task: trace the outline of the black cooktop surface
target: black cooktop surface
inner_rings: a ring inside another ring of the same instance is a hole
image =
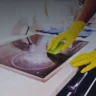
[[[86,74],[81,74],[79,70],[78,72],[69,82],[61,91],[57,96],[96,96],[96,69],[94,69],[90,71],[85,73]],[[81,67],[80,71],[82,69]]]

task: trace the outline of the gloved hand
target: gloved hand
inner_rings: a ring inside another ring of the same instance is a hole
[[[47,50],[54,50],[57,46],[60,41],[65,40],[66,40],[65,44],[60,47],[60,51],[62,51],[66,49],[68,46],[69,48],[69,45],[73,43],[73,42],[76,38],[78,35],[82,30],[85,26],[85,23],[82,21],[74,21],[70,27],[69,30],[66,31],[59,34],[59,35],[52,39],[52,40],[49,45],[48,44]]]
[[[72,64],[73,67],[79,67],[79,66],[87,65],[88,66],[81,70],[81,73],[84,73],[96,67],[96,50],[93,51],[91,52],[88,52],[88,53],[83,53],[83,54],[81,54],[76,57],[73,60],[70,61],[70,64]],[[88,64],[88,65],[87,64]]]

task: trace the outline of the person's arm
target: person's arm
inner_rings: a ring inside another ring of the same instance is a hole
[[[77,56],[70,61],[70,64],[74,67],[78,67],[82,66],[87,65],[86,67],[81,70],[81,73],[84,73],[89,71],[95,68],[96,68],[96,62],[95,64],[96,60],[96,57],[95,59],[96,55],[96,50],[93,50],[93,51],[85,53],[83,53]],[[78,21],[82,21],[86,23],[88,23],[88,22],[94,14],[96,11],[96,0],[85,0],[85,3],[82,11],[77,19]]]
[[[63,40],[65,40],[66,41],[64,45],[60,46],[60,51],[63,51],[67,48],[72,44],[79,34],[83,29],[86,25],[86,24],[91,18],[95,13],[96,11],[96,0],[85,0],[84,6],[81,13],[80,14],[77,19],[77,20],[74,21],[71,25],[69,29],[64,32],[60,33],[59,35],[52,39],[47,48],[47,50],[55,50],[55,49],[59,43]]]
[[[82,21],[86,23],[90,20],[95,13],[96,11],[96,0],[85,0],[84,6],[80,14],[79,13],[79,17],[77,19],[78,21]]]

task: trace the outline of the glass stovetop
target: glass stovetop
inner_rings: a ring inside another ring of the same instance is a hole
[[[57,96],[96,96],[96,69],[92,70],[87,73],[83,74],[81,74],[79,70],[78,73],[74,76],[72,80],[70,80],[70,81],[61,91]],[[78,82],[80,82],[79,84],[78,86]],[[81,70],[83,68],[82,66]],[[85,78],[84,76],[85,74]],[[81,83],[80,81],[81,79]],[[76,85],[77,83],[77,87]]]
[[[65,51],[56,55],[50,54],[46,52],[46,44],[48,43],[48,39],[51,37],[45,36],[38,36],[38,39],[36,35],[34,35],[27,38],[20,40],[19,40],[6,44],[0,46],[0,63],[3,65],[8,67],[8,69],[13,70],[11,71],[17,72],[21,74],[37,80],[43,81],[43,82],[48,80],[51,77],[57,72],[58,72],[57,67],[60,71],[60,68],[64,63],[67,60],[73,55],[81,49],[88,44],[88,42],[83,40],[78,40],[74,41],[72,45]],[[34,47],[33,41],[37,45]]]

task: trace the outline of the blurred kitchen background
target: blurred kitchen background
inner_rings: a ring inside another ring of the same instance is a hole
[[[0,38],[4,39],[5,38],[11,35],[16,35],[23,34],[25,35],[23,28],[24,29],[25,26],[30,26],[30,29],[32,29],[32,31],[34,31],[33,29],[39,28],[40,29],[49,30],[53,28],[55,30],[53,31],[58,30],[58,32],[61,32],[65,30],[69,27],[73,20],[75,20],[78,15],[80,12],[82,8],[82,3],[79,3],[83,0],[78,1],[80,0],[46,0],[46,3],[45,0],[0,0]],[[90,21],[90,22],[93,21],[93,24],[90,23],[89,25],[94,28],[96,27],[95,16]],[[23,29],[23,33],[22,32]],[[26,31],[26,28],[25,29]]]

